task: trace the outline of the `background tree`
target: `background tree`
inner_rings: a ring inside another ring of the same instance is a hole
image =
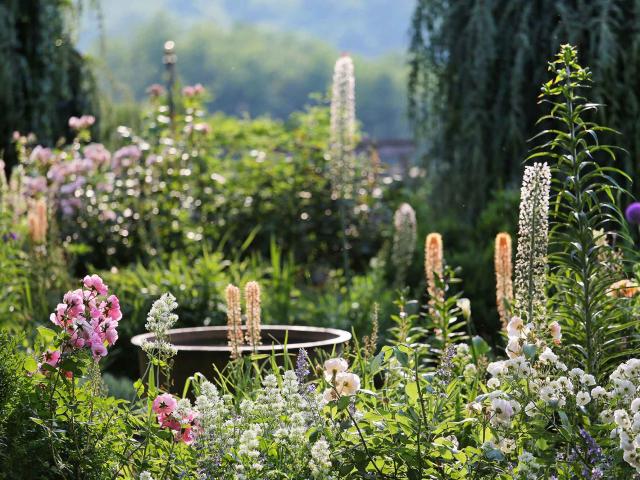
[[[640,84],[638,80],[640,72],[640,2],[631,0],[461,0],[454,2],[443,0],[418,0],[411,27],[410,112],[419,135],[426,143],[435,171],[448,180],[435,189],[444,204],[465,213],[465,218],[470,219],[481,210],[492,189],[518,184],[521,169],[520,165],[527,151],[527,140],[534,133],[534,124],[540,113],[536,99],[546,74],[546,63],[564,42],[576,45],[583,62],[590,65],[594,75],[594,88],[590,95],[593,100],[609,107],[601,111],[600,121],[622,132],[622,146],[630,152],[620,166],[635,176],[640,172]]]
[[[94,81],[84,59],[73,47],[69,22],[79,5],[63,0],[6,0],[0,3],[0,113],[0,149],[7,152],[7,157],[11,162],[11,134],[15,129],[23,133],[34,132],[41,143],[50,144],[67,133],[67,121],[70,116],[85,113],[91,113],[97,111]]]
[[[582,62],[591,66],[594,83],[589,98],[608,107],[598,111],[597,121],[622,132],[617,138],[600,135],[599,142],[619,144],[627,150],[629,155],[620,155],[616,165],[635,177],[640,173],[640,62],[640,2],[628,0],[457,0],[417,0],[411,30],[409,90],[410,116],[425,153],[432,181],[431,228],[442,232],[449,250],[456,253],[448,260],[463,269],[465,294],[474,299],[474,321],[480,331],[489,334],[500,327],[493,303],[492,252],[486,247],[498,231],[515,232],[518,190],[522,170],[521,165],[532,144],[528,141],[536,132],[535,123],[545,109],[537,103],[540,87],[548,78],[547,63],[565,42],[576,45]]]

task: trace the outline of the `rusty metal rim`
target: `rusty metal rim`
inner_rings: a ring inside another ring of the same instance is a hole
[[[345,343],[352,338],[352,334],[344,330],[330,328],[306,326],[274,325],[265,325],[260,329],[264,332],[274,331],[309,332],[322,333],[331,335],[334,337],[323,340],[291,343],[287,343],[287,348],[295,349],[304,348],[313,348]],[[227,331],[227,326],[207,326],[201,327],[180,328],[169,330],[169,335],[187,333]],[[189,351],[230,352],[230,347],[226,345],[196,346],[182,345],[176,345],[177,351]],[[239,348],[239,352],[253,352],[268,353],[272,351],[284,351],[284,344],[274,344],[268,345],[263,345],[255,347],[247,346],[243,346]],[[143,342],[154,338],[154,334],[150,333],[135,335],[131,340],[132,344],[139,347],[142,346]]]

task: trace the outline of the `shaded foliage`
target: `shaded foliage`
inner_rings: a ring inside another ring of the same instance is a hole
[[[542,111],[533,101],[546,77],[545,60],[553,55],[563,43],[569,42],[577,46],[585,63],[592,65],[595,83],[591,96],[594,101],[608,105],[607,110],[600,110],[598,120],[622,131],[622,146],[630,152],[623,169],[637,176],[640,166],[636,159],[640,150],[640,89],[637,79],[640,68],[640,34],[636,26],[640,16],[640,2],[624,0],[548,0],[532,2],[527,0],[507,1],[464,0],[453,2],[441,0],[421,0],[417,3],[412,24],[410,90],[410,112],[419,134],[426,142],[437,170],[448,179],[441,191],[444,206],[451,205],[465,212],[468,220],[479,211],[493,189],[516,183],[520,174],[519,165],[527,150],[526,140],[534,133],[534,123]]]
[[[67,20],[74,8],[71,2],[59,0],[8,0],[0,4],[0,109],[3,113],[0,119],[0,150],[11,152],[10,141],[13,130],[35,133],[42,143],[50,144],[68,133],[67,121],[70,116],[96,111],[94,80],[83,58],[73,46]]]

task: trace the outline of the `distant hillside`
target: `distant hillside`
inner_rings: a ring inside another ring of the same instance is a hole
[[[236,25],[215,24],[211,20],[183,21],[184,14],[178,17],[163,13],[142,21],[146,15],[138,15],[138,2],[132,2],[130,26],[118,35],[112,35],[107,27],[105,58],[101,59],[105,68],[100,78],[115,100],[144,98],[147,85],[163,81],[162,46],[165,40],[170,38],[176,41],[178,58],[178,73],[183,84],[201,83],[211,91],[214,96],[209,108],[236,115],[249,114],[253,116],[266,114],[278,118],[286,118],[292,111],[300,109],[308,102],[309,94],[316,92],[326,93],[330,84],[333,65],[340,52],[337,48],[308,35],[280,31],[274,28]],[[356,55],[357,99],[358,118],[362,121],[365,132],[377,138],[408,137],[409,131],[406,116],[406,68],[404,54],[396,53],[373,59]],[[95,43],[91,50],[101,57]]]
[[[238,23],[265,26],[288,32],[304,33],[327,42],[339,50],[344,50],[370,57],[406,50],[408,39],[407,32],[415,0],[134,0],[101,0],[100,4],[104,15],[104,26],[108,37],[120,36],[155,17],[159,12],[174,18],[184,26],[205,21],[225,27]],[[80,37],[80,46],[86,48],[94,42],[97,34],[94,22],[85,21]],[[86,18],[91,21],[91,14]]]

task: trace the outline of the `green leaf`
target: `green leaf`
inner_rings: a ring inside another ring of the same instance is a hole
[[[38,365],[36,361],[33,357],[30,356],[25,359],[24,365],[24,369],[28,372],[34,372],[38,369]]]
[[[42,340],[45,345],[49,345],[54,342],[53,341],[55,338],[57,334],[52,330],[48,328],[43,326],[38,326],[37,329],[39,336]]]
[[[351,397],[349,396],[343,396],[338,399],[337,404],[338,410],[341,411],[345,409],[350,405],[351,401]]]

